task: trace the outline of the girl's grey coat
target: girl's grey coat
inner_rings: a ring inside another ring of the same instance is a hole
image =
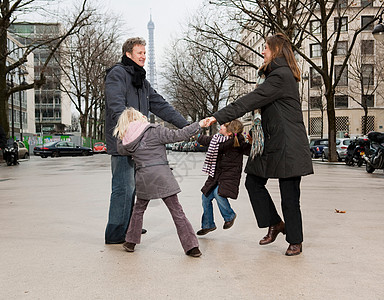
[[[197,122],[178,130],[172,130],[157,124],[149,124],[139,136],[129,144],[123,145],[120,139],[117,143],[117,150],[120,155],[131,155],[134,161],[136,168],[136,173],[135,177],[136,183],[136,190],[137,198],[146,200],[162,198],[176,194],[180,192],[179,186],[168,164],[165,144],[186,140],[199,132],[200,127]]]
[[[256,109],[261,108],[261,113],[262,125],[265,137],[264,151],[261,156],[255,157],[253,160],[249,157],[245,170],[246,173],[265,178],[287,178],[307,175],[313,173],[313,169],[308,140],[304,126],[299,96],[298,85],[289,66],[284,58],[278,57],[270,64],[268,69],[265,73],[266,77],[265,81],[252,92],[240,98],[214,114],[214,116],[220,124],[230,121],[242,116],[246,113]]]

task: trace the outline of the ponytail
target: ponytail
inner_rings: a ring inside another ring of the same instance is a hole
[[[240,145],[237,137],[237,133],[235,133],[234,136],[234,142],[233,146],[236,147],[240,147]]]
[[[242,123],[238,120],[234,120],[230,122],[225,124],[226,128],[227,126],[227,131],[232,133],[234,137],[234,140],[233,147],[240,147],[240,145],[239,140],[237,135],[242,133],[244,127]]]

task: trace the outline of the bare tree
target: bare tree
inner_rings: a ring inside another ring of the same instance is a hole
[[[369,108],[373,106],[375,93],[378,97],[381,91],[379,87],[383,85],[384,81],[384,58],[383,53],[381,50],[381,46],[376,47],[375,62],[373,59],[374,49],[374,44],[373,40],[365,40],[360,42],[361,47],[356,47],[352,53],[349,61],[348,76],[354,84],[348,85],[348,96],[363,109],[364,113],[362,128],[362,134],[367,135],[367,125]]]
[[[359,34],[366,29],[378,19],[380,11],[383,7],[383,3],[376,9],[373,17],[361,26],[353,27],[352,23],[356,24],[355,20],[361,17],[369,7],[369,3],[357,8],[355,2],[344,0],[327,1],[321,0],[312,1],[308,0],[269,1],[261,0],[213,0],[209,3],[222,7],[226,7],[232,19],[236,21],[239,27],[246,31],[253,32],[261,37],[278,32],[285,34],[290,40],[295,51],[313,68],[320,74],[324,87],[324,95],[327,101],[328,133],[330,154],[329,158],[332,162],[337,160],[336,147],[336,123],[334,99],[336,89],[343,71],[346,66]],[[344,29],[351,24],[351,28],[348,45],[342,60],[337,62],[343,67],[335,77],[335,63],[342,39]],[[235,41],[225,36],[219,26],[214,25],[202,30],[205,35],[212,36],[226,44]],[[321,65],[316,64],[318,59],[314,59],[303,47],[306,41],[320,46]],[[236,40],[237,44],[251,51],[256,52],[252,47],[246,44],[241,40]],[[248,62],[240,56],[240,60],[244,63]],[[318,35],[316,30],[321,31]]]
[[[173,101],[173,105],[185,115],[188,115],[193,121],[211,115],[219,109],[220,105],[226,104],[233,95],[233,83],[228,80],[232,67],[232,53],[221,43],[216,40],[211,39],[207,39],[196,29],[196,25],[202,19],[206,19],[207,15],[194,16],[194,26],[190,25],[183,39],[176,41],[172,47],[172,51],[173,55],[168,58],[162,75],[165,79],[165,92],[170,96]]]
[[[116,55],[118,46],[117,42],[119,37],[119,20],[113,16],[108,16],[103,12],[96,13],[96,9],[95,12],[87,21],[86,25],[67,40],[65,50],[65,52],[61,53],[61,58],[58,62],[66,79],[61,85],[61,89],[68,95],[79,114],[81,131],[83,137],[103,138],[104,110],[104,79],[106,69],[112,65],[117,59]],[[95,136],[98,131],[99,135]]]
[[[22,56],[12,59],[7,59],[16,51],[20,49],[8,49],[7,37],[10,26],[16,21],[16,15],[23,13],[27,13],[31,11],[37,11],[45,9],[41,6],[38,6],[39,1],[31,0],[5,0],[0,2],[0,124],[9,135],[8,111],[8,99],[11,94],[27,89],[38,88],[45,83],[45,73],[52,58],[63,42],[66,38],[78,30],[89,15],[86,10],[86,4],[87,0],[83,0],[81,5],[71,22],[65,30],[49,38],[31,41],[30,44],[22,46]],[[35,50],[43,47],[49,50],[49,54],[40,70],[37,77],[35,73],[35,79],[33,83],[15,86],[10,86],[7,82],[7,76],[22,65],[27,62],[27,56]]]

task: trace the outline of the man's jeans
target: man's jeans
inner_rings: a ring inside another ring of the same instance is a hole
[[[135,177],[134,162],[130,156],[117,156],[113,155],[111,158],[112,182],[112,191],[110,199],[109,218],[105,233],[105,243],[119,243],[124,242],[126,233],[129,223],[135,196]]]
[[[212,228],[216,227],[214,221],[213,210],[212,199],[216,199],[220,212],[225,222],[231,221],[235,217],[235,213],[231,207],[229,202],[227,198],[223,197],[218,194],[218,186],[216,186],[214,190],[212,190],[210,194],[206,196],[202,193],[202,205],[204,210],[202,218],[202,228],[205,229]]]

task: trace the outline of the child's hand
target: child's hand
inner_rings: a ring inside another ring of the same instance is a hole
[[[208,122],[208,118],[206,118],[199,121],[200,128],[201,126],[202,128],[205,127],[209,127]]]

